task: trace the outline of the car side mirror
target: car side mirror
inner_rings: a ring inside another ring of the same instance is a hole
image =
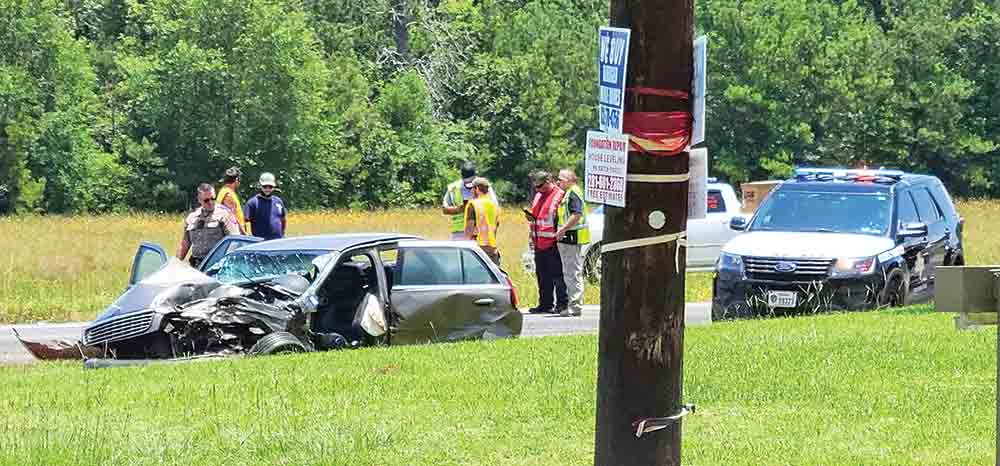
[[[747,227],[747,218],[740,216],[735,216],[730,219],[729,228],[736,231],[745,231]]]
[[[897,237],[904,239],[911,238],[915,238],[927,236],[928,232],[928,226],[924,223],[917,222],[913,223],[908,223],[902,226],[898,233]]]

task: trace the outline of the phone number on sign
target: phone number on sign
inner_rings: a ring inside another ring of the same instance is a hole
[[[590,174],[587,178],[586,188],[607,191],[623,191],[625,187],[625,178],[620,177],[596,174]]]

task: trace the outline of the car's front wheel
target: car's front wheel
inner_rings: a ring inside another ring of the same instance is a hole
[[[896,307],[903,306],[906,301],[907,288],[904,280],[898,275],[894,275],[889,281],[885,289],[880,303],[881,307]]]
[[[254,356],[286,353],[299,353],[308,351],[302,343],[296,336],[288,332],[278,331],[266,335],[257,341],[255,345],[247,353]]]

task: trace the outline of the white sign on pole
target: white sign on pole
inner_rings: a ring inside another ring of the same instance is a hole
[[[625,207],[626,182],[628,154],[628,136],[615,135],[594,131],[588,131],[585,161],[585,201],[599,203],[620,207]]]
[[[707,189],[708,167],[708,154],[706,148],[696,148],[689,151],[689,171],[690,173],[688,197],[688,219],[701,219],[706,217],[707,213]]]
[[[704,141],[705,137],[705,106],[707,71],[707,44],[708,40],[706,36],[701,36],[694,41],[693,56],[694,72],[692,84],[692,90],[693,98],[692,105],[693,123],[691,143],[692,146]]]
[[[630,29],[606,27],[600,27],[599,32],[598,65],[599,77],[599,126],[602,131],[612,134],[622,134],[622,116],[624,109],[625,86],[630,35]]]

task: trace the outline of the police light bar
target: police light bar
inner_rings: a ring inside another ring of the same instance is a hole
[[[884,177],[897,178],[901,177],[905,174],[902,170],[886,169],[882,168],[876,169],[857,169],[835,168],[805,168],[799,167],[795,169],[795,177],[800,178],[814,176],[816,177],[825,176],[836,178],[848,178],[869,176],[874,177]]]
[[[716,177],[708,177],[706,180],[707,183],[718,183],[718,178]]]

